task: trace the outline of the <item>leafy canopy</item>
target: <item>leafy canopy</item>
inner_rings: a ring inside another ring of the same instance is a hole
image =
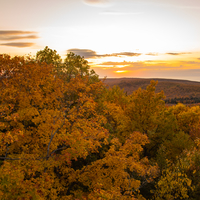
[[[143,180],[151,182],[157,175],[158,170],[156,165],[151,165],[147,159],[140,156],[143,150],[142,146],[149,142],[147,136],[137,132],[130,133],[128,137],[124,138],[124,142],[120,143],[118,137],[110,134],[109,130],[106,128],[107,120],[103,110],[99,110],[100,96],[106,88],[101,81],[97,81],[91,82],[90,76],[83,73],[79,74],[67,81],[54,70],[55,66],[44,62],[30,62],[23,57],[12,57],[3,54],[0,58],[0,71],[1,76],[0,87],[2,87],[0,101],[0,157],[1,161],[0,172],[0,199],[96,199],[100,198],[109,199],[133,199],[140,194],[137,193]],[[80,57],[76,57],[81,62]]]

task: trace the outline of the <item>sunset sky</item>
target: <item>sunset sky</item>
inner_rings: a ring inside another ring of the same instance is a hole
[[[200,0],[1,0],[0,13],[0,54],[6,53],[12,55],[26,55],[30,53],[34,55],[46,46],[58,52],[63,58],[71,51],[85,57],[93,70],[102,77],[126,77],[149,78],[162,78],[185,79],[189,80],[200,81]]]

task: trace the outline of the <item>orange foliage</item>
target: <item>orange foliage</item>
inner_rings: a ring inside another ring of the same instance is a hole
[[[99,112],[98,97],[102,92],[103,86],[102,82],[97,82],[91,83],[88,76],[72,78],[69,82],[59,78],[51,64],[44,63],[39,63],[19,57],[10,58],[8,55],[0,55],[0,89],[2,87],[0,101],[0,158],[2,161],[0,168],[0,198],[7,199],[134,199],[137,192],[141,186],[140,176],[147,181],[152,181],[152,178],[156,177],[158,170],[156,166],[151,166],[147,158],[141,159],[142,146],[148,142],[148,137],[138,132],[131,133],[122,145],[117,138],[112,136],[112,141],[109,131],[104,127],[108,120]]]

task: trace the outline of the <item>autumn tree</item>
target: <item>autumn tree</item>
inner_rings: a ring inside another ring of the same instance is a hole
[[[106,129],[107,118],[99,111],[98,96],[101,95],[104,87],[101,81],[91,82],[90,76],[81,76],[85,74],[78,74],[67,82],[59,76],[53,69],[54,65],[43,62],[26,62],[25,58],[21,57],[16,57],[12,58],[7,55],[0,55],[0,85],[1,89],[0,106],[0,158],[2,162],[0,168],[0,196],[4,199],[94,199],[102,198],[106,199],[133,199],[137,196],[140,189],[146,182],[150,182],[157,176],[158,170],[157,166],[149,163],[148,159],[141,156],[143,150],[142,146],[149,142],[147,136],[139,132],[133,132],[128,135],[123,143],[120,142],[116,135],[111,135],[108,129]]]
[[[127,135],[124,130],[125,130],[124,126],[125,126],[127,119],[128,119],[125,113],[124,107],[126,107],[128,103],[128,100],[126,95],[123,90],[122,90],[118,87],[115,87],[111,88],[105,88],[102,90],[102,94],[99,98],[98,101],[99,109],[98,109],[100,113],[106,117],[107,121],[106,125],[105,126],[109,131],[113,137],[117,137],[122,143],[125,141]]]
[[[181,164],[175,165],[171,163],[168,163],[168,167],[162,172],[162,176],[161,177],[157,184],[156,189],[154,194],[154,198],[155,200],[172,199],[172,200],[177,199],[189,199],[189,193],[191,193],[194,189],[194,187],[192,185],[192,181],[187,175],[184,170],[184,167],[188,167],[179,165]]]
[[[165,107],[163,92],[155,93],[156,82],[152,80],[145,90],[139,88],[129,96],[117,86],[107,89],[103,82],[99,80],[95,72],[91,71],[87,61],[82,57],[69,52],[63,64],[57,52],[47,48],[37,53],[37,61],[27,58],[17,56],[12,58],[8,55],[0,55],[0,186],[0,199],[108,199],[112,200],[121,199],[180,199],[197,198],[199,194],[199,163],[200,158],[199,147],[200,111],[199,106],[189,107],[181,104],[171,107]],[[154,194],[149,194],[151,189]]]
[[[199,181],[200,175],[200,139],[198,138],[196,138],[194,142],[195,143],[193,147],[190,149],[184,152],[184,155],[181,160],[181,164],[182,162],[185,167],[186,165],[185,172],[187,175],[192,181],[192,186],[194,190],[193,191],[189,193],[190,198],[197,199],[199,198],[200,192],[200,185]]]
[[[69,149],[59,157],[65,157],[63,161],[67,163],[74,158],[87,156],[89,150],[94,150],[101,144],[101,140],[105,137],[105,131],[99,124],[101,124],[101,116],[95,116],[94,110],[95,104],[90,96],[84,94],[84,87],[86,91],[95,90],[95,86],[88,87],[79,77],[68,85],[63,83],[64,82],[53,75],[52,70],[52,66],[45,63],[39,64],[23,64],[23,59],[11,58],[7,56],[3,56],[1,62],[1,70],[3,74],[1,84],[1,107],[1,154],[5,164],[12,159],[11,166],[15,166],[19,173],[26,171],[22,166],[26,168],[33,168],[38,170],[32,171],[31,175],[22,173],[20,176],[22,179],[22,186],[26,181],[30,184],[36,184],[37,178],[40,183],[45,176],[40,177],[41,174],[48,174],[52,181],[54,180],[53,169],[57,166],[51,163],[54,156],[54,161],[59,159],[55,157],[55,153],[62,150]],[[69,94],[76,91],[78,98],[65,101],[64,94]],[[9,73],[5,76],[4,72],[7,65]],[[36,177],[33,183],[32,177]],[[47,195],[44,191],[41,195]],[[81,134],[84,139],[81,139]],[[49,171],[49,167],[52,169]],[[40,195],[35,191],[37,195]],[[85,123],[83,118],[85,118]],[[28,188],[28,183],[26,188]]]
[[[157,127],[157,123],[160,118],[160,116],[165,108],[165,104],[163,100],[165,97],[163,91],[159,93],[155,93],[155,87],[157,83],[158,82],[152,81],[151,80],[151,85],[147,86],[146,90],[142,90],[140,87],[138,90],[134,91],[132,95],[130,95],[129,105],[128,106],[126,110],[127,115],[130,117],[130,121],[128,122],[127,126],[129,126],[131,130],[135,131],[135,130],[148,134],[150,130],[151,131],[152,131]]]
[[[190,107],[180,103],[175,106],[171,107],[171,109],[173,113],[177,120],[178,128],[188,134],[196,127],[199,126],[200,116],[200,107],[198,106],[194,106]]]

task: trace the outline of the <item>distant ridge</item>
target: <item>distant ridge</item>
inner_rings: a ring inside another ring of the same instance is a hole
[[[112,87],[115,85],[117,85],[126,92],[128,93],[126,94],[131,94],[131,93],[139,88],[145,89],[149,85],[151,80],[159,81],[156,87],[156,92],[159,92],[163,90],[166,97],[166,99],[183,98],[195,99],[200,99],[200,82],[187,80],[173,79],[153,78],[107,78],[104,82],[108,87]]]

